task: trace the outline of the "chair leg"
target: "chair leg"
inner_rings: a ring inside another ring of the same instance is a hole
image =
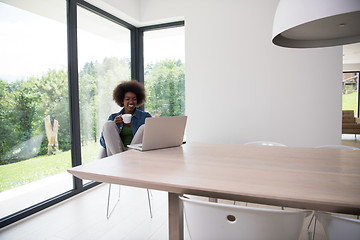
[[[308,231],[313,220],[315,215],[313,213],[311,219],[307,228]]]
[[[114,206],[109,213],[109,209],[110,202],[111,188],[111,184],[109,184],[108,198],[107,203],[107,214],[106,212],[107,219],[109,219],[111,215],[118,203],[120,199],[120,188],[121,190],[120,186],[121,187],[119,184],[119,193],[118,198]]]
[[[316,239],[315,238],[316,222],[317,222],[316,217],[314,220],[314,224],[313,231],[312,240]]]
[[[149,189],[147,189],[148,202],[149,206],[150,215],[151,219],[153,217],[152,212],[152,210],[150,198],[151,191],[150,193]]]
[[[107,219],[109,219],[112,213],[116,207],[120,200],[120,191],[121,187],[119,184],[119,193],[118,198],[113,208],[109,212],[110,202],[111,188],[111,184],[109,184],[108,198],[107,203],[107,214],[106,212]],[[149,206],[150,215],[151,219],[153,217],[152,212],[151,202],[150,197],[151,193],[149,189],[147,189],[148,202]]]

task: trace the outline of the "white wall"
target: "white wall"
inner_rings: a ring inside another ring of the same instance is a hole
[[[147,22],[174,17],[185,16],[186,60],[186,113],[189,117],[187,129],[187,141],[236,143],[243,143],[256,140],[266,140],[277,141],[292,146],[314,146],[328,144],[340,144],[341,134],[341,89],[342,69],[342,47],[314,49],[288,49],[275,46],[271,43],[272,24],[278,0],[196,0],[141,0],[141,21]]]

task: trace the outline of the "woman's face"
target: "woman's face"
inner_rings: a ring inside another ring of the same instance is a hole
[[[124,96],[124,100],[123,100],[125,111],[125,113],[133,113],[135,110],[137,103],[137,99],[136,94],[135,94],[132,92],[126,92]]]

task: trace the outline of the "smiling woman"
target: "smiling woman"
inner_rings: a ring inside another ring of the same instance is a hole
[[[143,111],[138,108],[144,104],[146,100],[145,88],[142,84],[135,80],[130,81],[125,81],[116,86],[113,92],[113,100],[121,107],[123,107],[120,112],[113,113],[108,117],[108,121],[104,124],[102,133],[101,134],[100,143],[103,148],[100,152],[99,158],[113,155],[127,150],[127,145],[132,144],[137,144],[142,142],[143,132],[143,127],[146,118],[151,117],[149,113]],[[126,115],[132,119],[130,121],[126,121]]]

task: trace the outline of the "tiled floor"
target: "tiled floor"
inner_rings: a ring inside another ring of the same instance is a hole
[[[0,239],[9,239],[13,240],[20,239],[75,239],[79,240],[98,239],[167,239],[167,193],[158,191],[152,191],[152,195],[153,219],[150,218],[146,190],[137,188],[121,187],[121,199],[110,218],[106,219],[106,208],[108,189],[108,184],[103,184],[95,188],[66,201],[51,208],[0,230]],[[113,188],[112,196],[117,196],[118,186]]]
[[[0,230],[0,239],[9,239],[13,240],[22,239],[37,239],[66,240],[70,239],[83,240],[99,239],[102,240],[123,239],[134,240],[153,239],[155,240],[168,239],[167,220],[168,222],[167,209],[167,193],[165,192],[152,190],[152,197],[153,219],[150,218],[146,190],[137,188],[125,187],[121,187],[121,199],[110,218],[106,219],[106,204],[108,189],[108,184],[103,184],[91,190],[42,212]],[[303,240],[311,239],[312,229],[308,233],[306,230],[310,217],[305,220],[300,239]],[[316,240],[325,239],[322,228],[319,224],[316,231]],[[260,207],[265,207],[279,209],[279,207],[274,207],[261,205],[249,204],[247,206]],[[117,196],[117,187],[113,189],[112,196]],[[232,201],[220,200],[220,202],[225,203],[232,204]],[[185,239],[190,239],[186,229],[185,231]],[[243,205],[245,204],[237,201],[237,205]],[[196,197],[199,199],[207,200],[206,198]]]

